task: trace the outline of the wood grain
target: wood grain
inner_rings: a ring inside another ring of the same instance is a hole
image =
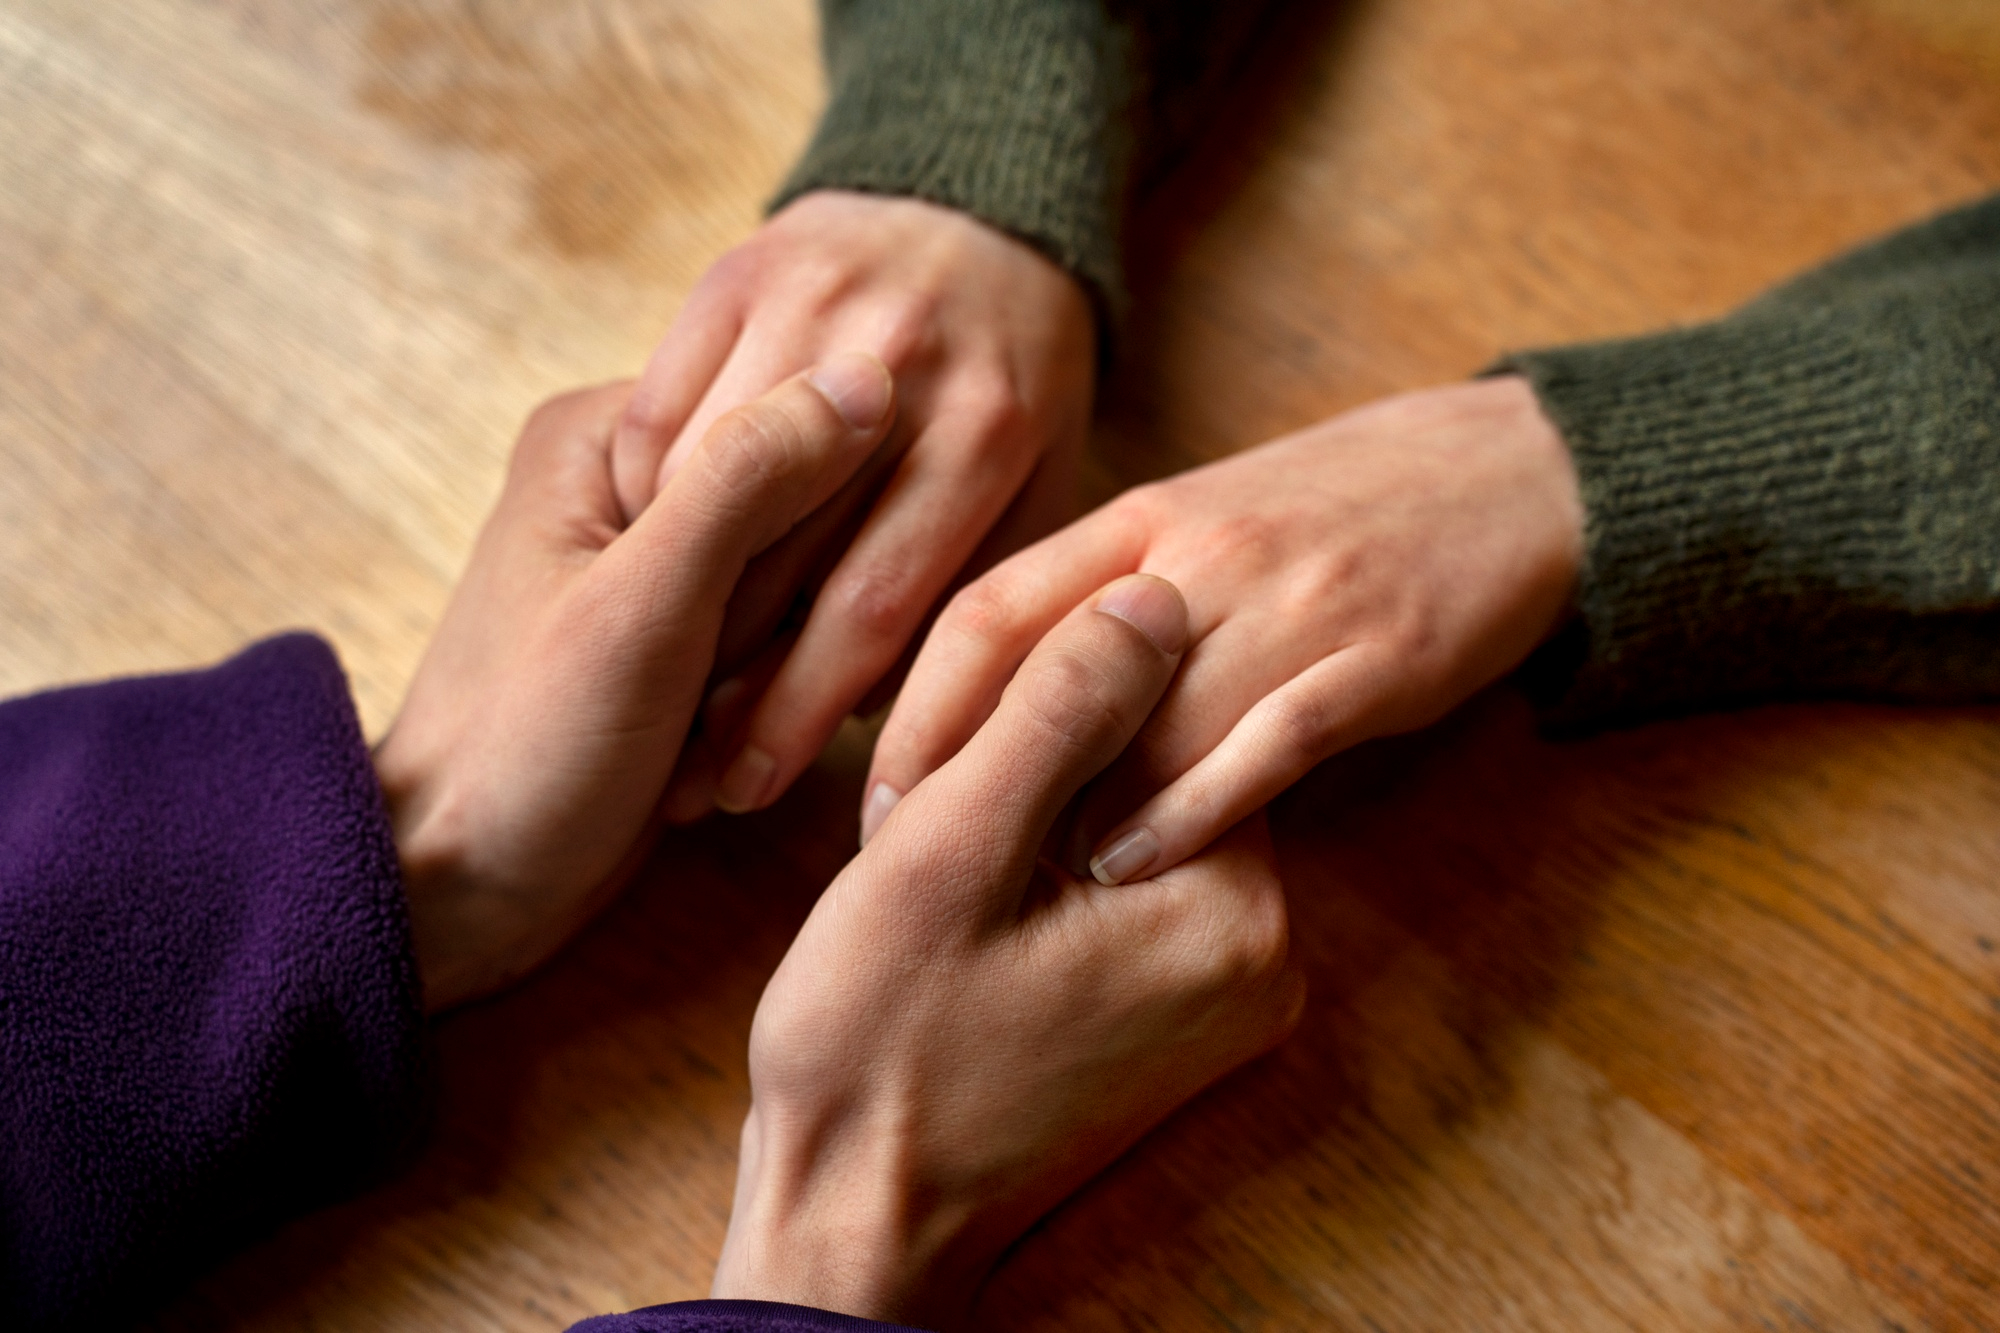
[[[991,1328],[2000,1329],[2000,711],[1776,707],[1557,745],[1504,688],[1424,735],[1372,746],[1326,766],[1278,807],[1279,840],[1314,999],[1297,1038],[1186,1108],[1022,1243],[981,1304]],[[371,731],[385,725],[489,499],[518,418],[549,391],[634,370],[704,265],[751,227],[822,96],[805,0],[124,0],[0,0],[0,691],[212,659],[273,628],[312,624],[340,644]],[[1137,312],[1096,443],[1098,493],[1238,447],[1382,393],[1469,373],[1505,348],[1701,319],[1845,244],[2000,185],[2000,33],[1984,0],[1354,0],[1272,51],[1263,99],[1223,113],[1203,150],[1140,210]],[[672,838],[639,888],[537,982],[439,1026],[439,1129],[418,1162],[353,1203],[301,1221],[204,1280],[157,1321],[162,1330],[558,1329],[581,1315],[702,1294],[727,1215],[748,1021],[764,977],[849,845],[866,732],[854,727],[777,810]]]

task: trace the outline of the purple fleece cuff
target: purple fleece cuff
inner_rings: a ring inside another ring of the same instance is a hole
[[[320,639],[297,634],[267,641],[212,670],[66,689],[0,704],[0,1328],[94,1327],[149,1304],[221,1252],[296,1212],[359,1189],[406,1147],[422,1113],[425,1026],[396,857],[378,787],[338,662]]]
[[[652,1306],[623,1314],[590,1318],[572,1326],[568,1333],[827,1333],[828,1329],[851,1333],[918,1333],[909,1328],[801,1306],[749,1300],[705,1300]]]

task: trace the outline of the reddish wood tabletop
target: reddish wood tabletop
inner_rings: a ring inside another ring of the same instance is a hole
[[[1663,724],[1574,743],[1540,739],[1525,701],[1500,687],[1426,734],[1371,746],[1326,766],[1277,806],[1280,849],[1313,999],[1297,1037],[1188,1106],[1026,1239],[989,1285],[979,1317],[993,1329],[2000,1329],[2000,710],[1797,705]],[[384,727],[488,503],[518,420],[546,393],[634,371],[704,266],[752,227],[823,96],[807,0],[321,0],[0,0],[0,690],[205,661],[278,627],[318,626],[341,647],[371,733]],[[1094,493],[1221,454],[1381,394],[1470,374],[1503,349],[1705,318],[1841,246],[2000,186],[2000,8],[1987,0],[1356,0],[1298,20],[1265,55],[1260,99],[1223,110],[1203,149],[1141,209],[1136,311],[1094,448]],[[637,889],[537,981],[438,1025],[438,1128],[407,1172],[354,1202],[299,1222],[210,1275],[157,1320],[161,1330],[559,1329],[578,1316],[704,1294],[729,1207],[749,1019],[765,976],[850,846],[867,732],[856,725],[776,810],[672,836]]]

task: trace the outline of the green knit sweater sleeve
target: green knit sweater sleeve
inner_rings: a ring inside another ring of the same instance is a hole
[[[1080,278],[1103,313],[1115,321],[1125,302],[1120,246],[1126,208],[1137,175],[1163,160],[1199,126],[1190,92],[1212,88],[1248,47],[1268,0],[822,0],[823,38],[831,95],[814,137],[773,203],[773,209],[812,189],[838,188],[911,196],[959,209],[1031,243]]]
[[[1833,261],[1716,322],[1655,336],[1519,354],[1502,365],[1525,373],[1575,458],[1586,511],[1586,558],[1579,594],[1580,639],[1556,681],[1550,720],[1558,726],[1589,726],[1767,698],[1848,696],[1946,702],[2000,696],[2000,195],[1936,218]]]

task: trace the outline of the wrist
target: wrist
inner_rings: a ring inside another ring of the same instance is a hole
[[[498,987],[491,982],[482,922],[471,908],[476,901],[453,828],[449,804],[439,800],[422,764],[414,762],[392,728],[372,755],[397,852],[415,954],[428,1012],[436,1014]]]
[[[1529,480],[1521,491],[1527,498],[1518,516],[1519,530],[1540,532],[1548,549],[1550,593],[1541,600],[1547,604],[1533,642],[1544,642],[1562,630],[1577,615],[1578,593],[1585,557],[1585,511],[1575,459],[1528,377],[1511,371],[1475,380],[1462,387],[1477,396],[1494,411],[1494,437],[1504,441],[1516,461],[1516,470]]]
[[[745,1123],[734,1207],[712,1286],[713,1297],[784,1302],[872,1319],[940,1325],[958,1322],[991,1261],[967,1253],[965,1212],[944,1201],[939,1191],[917,1188],[910,1171],[909,1153],[890,1136],[823,1124],[806,1133],[773,1134],[754,1105]]]

